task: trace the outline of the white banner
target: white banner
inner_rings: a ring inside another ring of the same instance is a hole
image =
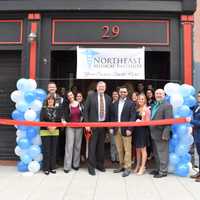
[[[122,79],[120,80],[127,79],[132,79],[130,80],[137,79],[145,79],[145,71],[144,56],[145,52],[144,48],[138,48],[132,49],[128,48],[81,48],[77,47],[77,73],[76,75],[77,79]]]

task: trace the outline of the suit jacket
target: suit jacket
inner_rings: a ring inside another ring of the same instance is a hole
[[[96,92],[94,92],[89,95],[88,96],[85,103],[84,107],[84,111],[83,115],[85,123],[86,122],[97,122],[99,121],[98,116],[98,93]],[[109,114],[110,110],[111,98],[106,94],[104,94],[105,100],[105,121],[109,121]]]
[[[157,140],[163,140],[163,137],[169,140],[170,137],[171,127],[170,125],[163,125],[161,126],[157,125],[155,126],[150,126],[151,134],[152,139]],[[159,107],[156,113],[151,120],[160,120],[164,119],[173,118],[172,105],[166,102],[163,102]]]
[[[200,108],[198,104],[195,106],[194,105],[193,112],[193,120],[192,118],[191,123],[193,126],[193,134],[195,143],[200,143]]]
[[[127,99],[126,99],[121,113],[121,117],[120,121],[123,122],[131,122],[136,120],[136,111],[134,103],[131,100]],[[110,117],[111,121],[116,122],[118,121],[118,108],[119,100],[115,102],[111,105],[111,110]],[[123,136],[127,136],[126,134],[126,130],[128,130],[132,131],[134,129],[131,127],[121,127],[121,133]],[[115,128],[114,131],[116,132],[118,129],[119,128]]]

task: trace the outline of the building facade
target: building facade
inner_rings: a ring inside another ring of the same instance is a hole
[[[193,14],[196,8],[196,0],[170,0],[166,1],[158,0],[75,0],[59,0],[55,1],[51,0],[42,0],[38,1],[30,0],[8,0],[0,2],[0,84],[1,100],[0,109],[1,117],[10,118],[10,114],[14,108],[10,100],[10,94],[15,88],[16,81],[22,77],[32,78],[37,80],[40,87],[45,89],[49,80],[55,80],[60,86],[70,84],[70,79],[74,79],[76,72],[76,50],[77,46],[88,47],[111,48],[130,48],[145,47],[145,80],[157,81],[162,85],[168,81],[176,81],[182,83],[192,83],[193,59],[192,46]],[[15,131],[13,127],[2,126],[0,129],[0,159],[15,159],[13,150],[15,146]],[[75,82],[84,90],[87,85],[89,80],[84,80]],[[69,83],[65,83],[68,79]]]

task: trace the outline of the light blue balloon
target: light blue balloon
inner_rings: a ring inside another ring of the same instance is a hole
[[[26,149],[30,147],[30,144],[27,138],[21,138],[18,142],[18,146],[22,149]]]
[[[189,172],[189,165],[186,163],[180,163],[176,166],[175,173],[176,175],[184,177],[188,176]]]
[[[178,164],[180,160],[179,156],[178,155],[174,153],[170,153],[169,157],[170,165],[174,165],[174,166]]]
[[[25,112],[28,108],[28,104],[24,101],[19,101],[21,102],[16,103],[16,109],[20,111],[21,112]]]
[[[33,159],[37,157],[41,152],[41,148],[37,145],[32,145],[29,150],[29,154]]]
[[[178,107],[175,112],[175,116],[176,114],[179,115],[181,117],[188,117],[189,116],[191,112],[190,108],[186,105],[181,105],[183,106]]]
[[[26,101],[26,102],[30,103],[34,101],[36,98],[36,93],[33,91],[28,91],[24,93],[24,98]]]
[[[181,138],[180,139],[180,143],[187,146],[190,145],[192,145],[194,143],[194,139],[192,135],[191,134],[187,134]]]
[[[188,106],[188,107],[192,107],[196,104],[196,100],[194,96],[191,95],[189,96],[184,97],[184,104]]]
[[[187,84],[182,84],[180,87],[180,92],[183,97],[185,97],[191,95],[192,91],[192,86]]]
[[[178,133],[179,137],[181,137],[187,133],[188,129],[187,125],[185,124],[181,124],[177,126],[176,133],[177,135]]]
[[[22,154],[20,157],[21,161],[26,164],[30,163],[32,160],[32,158],[27,154]]]
[[[184,155],[180,157],[180,163],[189,163],[191,160],[191,154],[189,153],[188,153],[184,154]]]
[[[34,91],[36,95],[36,99],[40,100],[42,102],[46,99],[47,95],[47,94],[43,89],[39,89],[39,88],[35,90]]]
[[[187,154],[189,150],[189,146],[182,144],[178,144],[175,149],[175,153],[179,156],[182,156],[186,154],[186,152]]]

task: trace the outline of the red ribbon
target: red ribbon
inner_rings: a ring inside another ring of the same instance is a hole
[[[186,123],[186,118],[167,119],[161,120],[142,121],[140,122],[69,122],[65,123],[57,122],[44,122],[26,121],[22,121],[7,119],[0,118],[0,124],[3,125],[10,125],[15,126],[13,125],[22,126],[31,126],[50,127],[70,127],[74,128],[87,127],[130,127],[147,126],[166,125],[178,124],[182,123]]]

